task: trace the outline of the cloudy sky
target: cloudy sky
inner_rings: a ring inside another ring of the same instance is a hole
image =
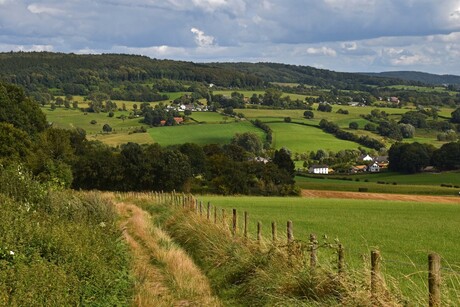
[[[201,62],[219,61],[274,62],[312,66],[340,71],[369,71],[414,70],[444,74],[460,74],[460,0],[40,0],[0,0],[0,51],[49,51],[83,53],[125,53],[146,55],[152,57]]]

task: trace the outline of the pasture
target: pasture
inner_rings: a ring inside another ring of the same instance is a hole
[[[255,127],[250,123],[246,121],[242,121],[238,122],[233,122],[225,124],[206,124],[186,125],[163,127],[159,127],[148,129],[148,132],[154,141],[155,142],[163,146],[187,143],[195,143],[200,145],[211,144],[224,144],[229,143],[232,137],[237,133],[252,132],[258,135],[262,139],[264,135],[263,131]]]
[[[273,131],[273,147],[278,149],[283,147],[287,148],[293,152],[302,153],[320,149],[336,151],[347,149],[358,149],[359,144],[353,142],[336,139],[333,135],[324,132],[318,128],[294,123],[276,122],[267,123]]]
[[[117,117],[123,115],[128,116],[130,112],[116,111],[114,117],[109,117],[107,113],[85,113],[77,109],[67,109],[62,107],[51,110],[48,106],[41,109],[46,115],[48,122],[52,122],[57,127],[66,129],[83,128],[89,135],[102,133],[102,128],[104,124],[109,124],[113,130],[120,133],[129,131],[135,128],[143,125],[139,122],[141,118],[127,119],[123,120]],[[92,119],[96,121],[96,124],[91,124]]]
[[[286,197],[246,197],[203,196],[198,199],[229,211],[233,208],[238,209],[240,233],[244,210],[249,213],[249,233],[251,238],[255,239],[257,221],[261,221],[263,226],[263,238],[270,239],[270,222],[275,221],[278,226],[277,235],[280,240],[285,240],[286,220],[292,220],[294,227],[294,238],[306,241],[310,233],[316,233],[320,242],[324,242],[323,235],[328,235],[328,242],[333,242],[337,238],[345,247],[348,269],[362,269],[367,262],[371,249],[379,249],[382,255],[384,273],[397,279],[404,291],[413,292],[414,282],[419,290],[426,283],[427,255],[434,251],[442,255],[443,266],[448,266],[458,274],[460,270],[458,235],[460,227],[460,205],[431,203],[365,200],[329,199]],[[324,251],[320,261],[334,260],[337,255],[331,255]]]
[[[193,112],[189,117],[193,120],[200,123],[222,123],[226,121],[231,122],[229,121],[233,121],[233,118],[228,118],[230,117],[214,112]]]

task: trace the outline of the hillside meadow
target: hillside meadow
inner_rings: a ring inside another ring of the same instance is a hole
[[[139,107],[141,103],[130,101],[115,101],[120,109],[124,103],[127,111],[115,111],[114,117],[109,117],[107,113],[83,113],[80,108],[88,106],[81,95],[72,98],[79,103],[79,109],[68,109],[59,106],[53,111],[49,106],[41,107],[48,119],[54,125],[60,128],[72,129],[78,127],[84,129],[90,139],[99,139],[107,144],[115,146],[128,142],[150,143],[157,142],[163,145],[169,145],[184,140],[200,144],[225,143],[231,138],[230,133],[257,132],[263,141],[265,138],[262,132],[246,123],[236,123],[233,117],[214,112],[192,112],[186,124],[213,125],[206,128],[189,126],[189,130],[178,126],[160,130],[153,128],[149,129],[149,134],[133,136],[130,132],[142,126],[141,118],[126,119],[122,120],[120,116],[128,116],[133,109],[135,104]],[[363,127],[369,122],[361,116],[369,113],[377,107],[369,106],[360,107],[344,105],[333,105],[332,112],[316,112],[317,104],[313,104],[313,110],[315,115],[314,119],[305,119],[303,115],[304,110],[282,110],[268,109],[262,106],[250,105],[245,109],[235,109],[235,113],[242,113],[249,120],[257,119],[269,124],[273,131],[273,146],[278,149],[284,146],[294,152],[301,153],[321,149],[334,151],[359,148],[359,144],[338,139],[318,128],[319,122],[323,119],[336,123],[343,129],[359,135],[365,135],[381,140],[390,147],[393,141],[381,137],[374,133],[364,130]],[[403,140],[407,142],[415,142],[428,143],[438,147],[445,143],[436,139],[437,132],[418,128],[414,138]],[[405,112],[414,110],[414,106],[404,108],[377,108],[388,113],[392,119],[399,120]],[[444,108],[438,113],[442,116],[448,118],[452,110],[448,108]],[[109,124],[113,130],[111,134],[103,133],[102,128],[104,124]],[[262,94],[262,91],[239,91],[248,97],[254,94]],[[350,130],[348,127],[351,122],[358,122],[359,130]],[[167,93],[171,99],[177,98],[184,93]],[[215,91],[214,94],[230,95],[232,91]],[[283,123],[286,116],[291,118],[292,123]],[[346,110],[348,114],[337,113],[338,109]],[[214,134],[221,132],[225,135],[220,138]],[[233,125],[225,127],[218,127],[219,124],[228,125],[229,123]],[[302,100],[306,97],[296,97]],[[94,120],[97,124],[90,124]],[[150,105],[158,104],[158,101]]]

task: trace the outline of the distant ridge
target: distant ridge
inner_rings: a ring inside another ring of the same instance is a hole
[[[436,85],[445,85],[443,84],[452,85],[460,85],[460,76],[456,75],[440,75],[414,71],[390,71],[392,72],[370,73],[362,73],[369,76],[373,76],[389,78],[395,78],[410,81],[420,82],[425,84]]]

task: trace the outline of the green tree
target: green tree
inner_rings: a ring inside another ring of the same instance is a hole
[[[0,164],[5,165],[9,165],[14,162],[19,162],[23,161],[30,156],[32,143],[27,133],[22,130],[16,128],[11,124],[3,122],[0,122]]]
[[[254,133],[250,132],[246,132],[241,134],[237,134],[232,138],[231,143],[240,146],[246,150],[247,151],[257,155],[261,153],[263,148],[262,142],[258,136]]]
[[[433,165],[442,170],[455,170],[460,169],[460,142],[451,142],[444,145],[433,153],[432,162],[433,160]]]
[[[314,113],[312,111],[308,110],[303,113],[303,114],[306,119],[313,119],[314,117]]]
[[[6,122],[11,124],[15,127],[24,131],[30,134],[34,134],[43,131],[47,126],[46,118],[44,114],[40,109],[38,103],[27,98],[23,90],[16,86],[0,82],[0,122]]]
[[[426,166],[430,165],[432,156],[435,149],[432,145],[422,144],[417,142],[413,143],[396,143],[392,145],[388,153],[389,155],[389,169],[394,171],[401,172],[414,173],[419,172]]]
[[[281,169],[284,170],[293,178],[295,174],[295,165],[291,158],[291,156],[288,150],[284,148],[279,149],[281,150],[275,150],[274,156],[272,162],[276,165]]]
[[[359,128],[359,124],[356,122],[350,122],[349,124],[349,128],[352,129],[357,130]]]
[[[402,137],[405,138],[413,138],[416,130],[414,126],[410,124],[401,124],[403,123],[399,124],[400,129]]]
[[[460,107],[459,107],[451,113],[451,122],[456,123],[460,123]]]
[[[112,131],[112,127],[108,124],[104,124],[102,130],[106,133],[108,133]]]

